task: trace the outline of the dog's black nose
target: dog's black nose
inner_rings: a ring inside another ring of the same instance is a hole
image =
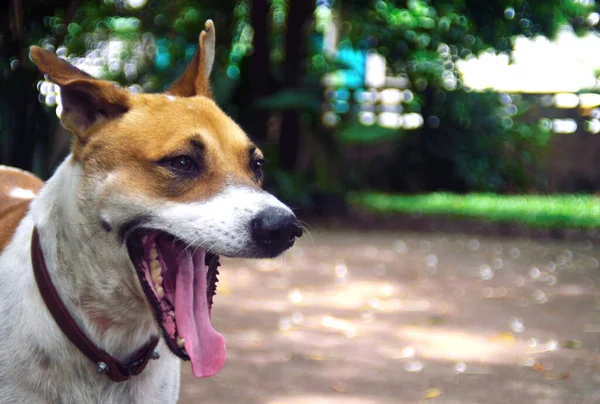
[[[296,238],[302,236],[302,229],[296,217],[290,212],[280,208],[273,207],[269,207],[258,213],[251,223],[252,234],[254,241],[271,254],[275,255],[292,246]]]

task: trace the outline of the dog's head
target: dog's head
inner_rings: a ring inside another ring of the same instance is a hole
[[[163,94],[133,94],[108,82],[95,79],[49,52],[33,46],[30,54],[39,69],[61,88],[62,124],[75,134],[72,150],[73,159],[83,170],[78,201],[88,215],[99,219],[106,231],[116,235],[127,249],[145,295],[153,310],[170,349],[183,359],[191,359],[194,374],[199,377],[212,375],[219,371],[226,357],[223,339],[210,325],[210,308],[216,280],[216,266],[209,265],[215,255],[256,258],[275,257],[290,247],[302,233],[298,222],[290,209],[261,188],[263,158],[261,152],[240,128],[211,99],[209,77],[214,59],[215,31],[209,20],[200,36],[198,50],[182,76]]]

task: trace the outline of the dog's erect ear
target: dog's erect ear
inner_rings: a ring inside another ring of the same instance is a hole
[[[129,93],[125,90],[119,88],[110,82],[96,79],[57,56],[53,53],[33,45],[29,51],[32,59],[42,73],[61,88],[62,113],[61,118],[62,124],[82,140],[88,128],[95,124],[108,119],[112,119],[126,112],[129,108]]]
[[[166,93],[177,96],[190,97],[197,95],[203,95],[211,98],[209,78],[213,66],[215,53],[215,29],[212,20],[207,20],[205,24],[205,30],[202,31],[199,37],[199,45],[192,60],[189,64],[184,72],[168,89]]]

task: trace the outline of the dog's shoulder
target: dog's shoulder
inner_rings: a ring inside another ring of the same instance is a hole
[[[28,211],[30,202],[37,194],[43,185],[43,181],[34,175],[28,172],[14,168],[0,165],[0,252],[11,239],[17,226]]]

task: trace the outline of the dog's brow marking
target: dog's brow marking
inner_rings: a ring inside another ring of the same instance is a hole
[[[203,143],[200,139],[200,135],[195,135],[194,137],[189,140],[189,141],[191,145],[196,151],[200,153],[203,152],[204,148],[204,144]]]
[[[166,98],[170,101],[174,101],[175,99],[175,97],[171,95],[165,95]]]
[[[24,189],[25,188],[15,187],[17,188],[13,188],[9,193],[9,196],[14,198],[23,199],[33,199],[37,196],[36,195],[32,190]]]

